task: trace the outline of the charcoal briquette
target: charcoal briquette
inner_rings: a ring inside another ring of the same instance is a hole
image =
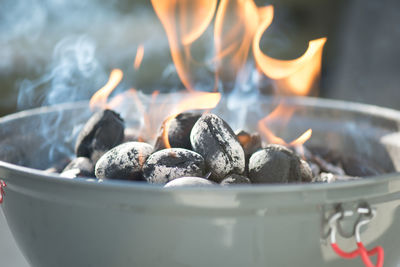
[[[183,148],[187,149],[192,150],[192,147],[190,141],[190,134],[194,124],[195,124],[201,115],[196,113],[184,112],[186,113],[181,113],[171,120],[170,119],[168,130],[168,139],[169,143],[172,148]],[[162,127],[160,135],[157,139],[154,147],[155,151],[163,149],[167,147],[163,138],[165,127],[166,121],[164,121]]]
[[[85,157],[79,157],[74,159],[66,166],[62,172],[63,176],[65,176],[65,173],[68,172],[68,175],[71,176],[73,172],[74,174],[75,172],[76,177],[94,177],[94,165],[90,159]],[[70,171],[73,170],[75,171]]]
[[[106,109],[97,112],[89,119],[79,134],[75,146],[75,152],[78,157],[86,157],[91,159],[95,163],[105,152],[118,145],[124,140],[124,128],[125,128],[123,119],[116,112]]]
[[[203,156],[205,160],[207,171],[212,173],[210,178],[218,183],[222,181],[223,178],[229,174],[234,173],[242,174],[245,169],[245,157],[243,149],[234,133],[228,124],[224,120],[213,114],[204,114],[194,125],[191,132],[190,138],[193,149],[195,151]]]
[[[345,172],[342,167],[329,162],[323,158],[318,155],[314,155],[312,159],[312,161],[318,165],[323,172],[332,173],[336,175],[345,175]]]
[[[63,157],[63,158],[57,161],[53,166],[48,168],[44,170],[44,172],[49,173],[59,173],[63,172],[63,171],[67,165],[71,162],[71,159],[68,157]]]
[[[44,170],[42,170],[46,173],[52,174],[57,173],[59,173],[55,167],[51,167],[49,168],[48,168]]]
[[[250,179],[244,176],[236,174],[233,174],[229,175],[222,180],[220,184],[225,186],[227,185],[244,184],[251,184],[251,183]]]
[[[69,169],[71,170],[64,171],[61,173],[60,174],[61,177],[73,179],[74,178],[80,177],[79,174],[80,174],[80,170],[78,169]]]
[[[178,148],[162,149],[154,153],[149,156],[143,167],[144,177],[149,183],[164,184],[174,179],[186,176],[202,176],[205,170],[203,157],[197,153],[186,149]]]
[[[338,175],[331,173],[321,172],[319,175],[313,178],[312,182],[319,183],[331,183],[340,181],[344,181],[357,180],[362,179],[362,178],[354,176],[342,175]]]
[[[308,162],[302,159],[300,159],[300,164],[298,164],[296,160],[294,165],[297,167],[296,173],[298,172],[301,178],[300,182],[311,182],[311,181],[314,176],[313,172],[310,165],[309,166]]]
[[[308,164],[302,160],[294,153],[286,147],[279,145],[272,144],[256,152],[250,157],[249,164],[249,178],[254,183],[278,183],[301,182],[310,182],[312,178],[312,172]]]
[[[138,180],[137,181],[143,180],[143,173],[142,168],[145,161],[149,157],[153,150],[152,146],[146,143],[140,142],[128,142],[117,146],[113,148],[106,153],[100,158],[96,164],[95,169],[95,174],[97,178],[102,179]]]
[[[198,177],[182,177],[173,180],[164,185],[164,187],[168,188],[175,187],[195,187],[212,186],[217,184],[207,179]]]

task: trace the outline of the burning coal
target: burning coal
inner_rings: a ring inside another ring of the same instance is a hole
[[[283,126],[289,123],[296,110],[285,103],[285,98],[289,96],[305,96],[315,92],[320,73],[323,48],[327,38],[311,40],[307,50],[301,57],[291,60],[281,60],[270,57],[261,49],[261,39],[273,21],[274,10],[272,6],[258,7],[253,0],[237,1],[202,1],[176,0],[170,1],[152,0],[151,4],[166,34],[173,66],[166,69],[164,73],[175,72],[181,81],[179,87],[187,89],[185,94],[161,93],[157,90],[148,96],[134,88],[122,91],[126,84],[124,80],[131,75],[119,69],[112,70],[106,83],[90,99],[90,107],[94,114],[79,133],[75,147],[76,158],[62,171],[65,177],[94,176],[100,179],[119,179],[141,181],[160,184],[194,184],[277,183],[346,180],[346,173],[340,164],[332,163],[307,149],[304,145],[312,136],[312,129],[297,133],[298,138],[287,141],[275,134],[270,125],[278,122]],[[93,46],[88,39],[83,39],[72,48],[69,44],[66,50],[60,44],[58,51],[62,65],[53,72],[65,70],[66,63],[75,65],[88,73],[97,66]],[[140,72],[145,56],[156,56],[144,43],[139,43],[131,63],[133,73]],[[268,113],[256,104],[266,83],[276,102]],[[202,38],[209,40],[211,49],[200,58],[193,52]],[[250,116],[258,118],[258,129],[246,129],[246,119]],[[225,119],[218,116],[218,110],[229,110]],[[49,76],[45,81],[51,81],[60,76],[56,73]],[[41,84],[43,80],[39,80],[36,85],[26,85],[27,90]],[[70,50],[74,56],[68,61]],[[81,46],[86,47],[83,54]]]

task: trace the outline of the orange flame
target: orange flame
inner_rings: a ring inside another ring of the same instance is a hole
[[[139,69],[140,66],[142,62],[144,54],[144,47],[143,45],[139,45],[137,49],[136,56],[134,62],[134,68],[135,70]]]
[[[232,80],[241,69],[246,62],[253,37],[258,24],[258,13],[257,7],[252,0],[238,0],[232,1],[226,0],[222,0],[218,8],[215,21],[214,34],[214,40],[216,51],[216,58],[219,63],[218,73],[221,73],[224,79]]]
[[[294,140],[288,145],[292,146],[299,146],[303,145],[306,141],[310,139],[312,134],[312,129],[308,129],[308,130],[301,135],[301,136]]]
[[[276,82],[278,89],[281,93],[304,96],[309,94],[313,87],[320,73],[323,47],[327,38],[322,38],[310,41],[309,46],[305,53],[299,58],[291,60],[280,60],[272,58],[263,53],[260,48],[260,42],[263,34],[272,23],[274,14],[274,10],[272,6],[267,6],[259,9],[259,17],[260,21],[253,40],[253,54],[258,67],[264,74]],[[312,131],[310,128],[298,138],[288,144],[282,139],[273,134],[271,130],[267,127],[267,123],[271,120],[279,118],[285,124],[294,112],[294,108],[285,106],[282,102],[274,111],[266,117],[259,121],[258,126],[260,131],[270,143],[275,143],[290,146],[300,147],[312,136]]]
[[[156,99],[159,94],[157,90],[152,93],[151,98],[147,96],[142,96],[145,98],[142,100],[137,90],[133,88],[119,94],[112,98],[107,105],[107,107],[112,109],[116,108],[121,105],[125,101],[125,103],[129,103],[133,102],[136,108],[136,112],[138,113],[137,118],[142,118],[143,122],[139,130],[139,141],[142,141],[154,139],[160,122],[161,116],[165,115],[164,104],[166,103],[156,103]]]
[[[164,122],[162,137],[166,147],[170,147],[168,132],[171,120],[181,113],[190,110],[201,109],[206,110],[214,108],[222,96],[218,93],[195,92],[192,74],[195,63],[191,55],[191,45],[206,31],[216,11],[214,30],[217,69],[216,77],[235,79],[240,71],[246,63],[251,47],[257,67],[267,76],[274,81],[280,93],[305,96],[310,93],[320,73],[322,53],[326,38],[322,38],[310,41],[308,49],[301,57],[291,60],[280,60],[272,58],[262,52],[260,48],[260,42],[263,34],[268,28],[272,22],[274,14],[273,6],[258,8],[253,0],[221,0],[217,10],[217,0],[151,0],[153,7],[165,30],[170,48],[171,56],[176,68],[177,73],[183,84],[191,93],[177,103],[171,112],[164,110],[164,103],[155,103],[159,92],[155,92],[152,96],[150,106],[151,113],[146,109],[134,88],[129,91],[137,107],[138,111],[142,114],[145,127],[143,134],[150,136],[154,134],[155,113],[169,114]],[[265,136],[269,142],[296,147],[300,146],[310,138],[312,133],[311,128],[292,142],[287,143],[281,138],[275,135],[266,125],[273,120],[288,121],[295,110],[280,103],[274,111],[258,123],[259,129]],[[94,105],[99,105],[103,106],[107,104],[107,98],[112,91],[122,78],[122,71],[119,79],[112,71],[109,82],[99,91],[103,92],[97,101],[93,100]],[[140,45],[137,50],[134,66],[135,69],[139,69],[145,49]]]
[[[221,98],[221,94],[219,93],[194,92],[190,94],[179,102],[174,109],[173,114],[168,117],[165,121],[163,127],[162,138],[166,148],[171,148],[168,136],[168,131],[170,126],[171,120],[181,113],[190,110],[207,110],[216,107],[219,102]]]
[[[139,141],[150,141],[155,139],[159,125],[160,125],[162,118],[168,117],[164,119],[162,137],[168,147],[170,147],[168,138],[165,134],[168,132],[170,121],[181,113],[190,110],[206,110],[214,108],[219,102],[221,98],[221,94],[217,93],[195,92],[184,95],[164,95],[158,99],[159,91],[154,91],[151,96],[141,95],[134,89],[130,89],[114,97],[107,106],[111,107],[115,107],[119,105],[124,101],[128,99],[128,104],[131,100],[135,105],[139,118],[143,118],[139,132]],[[171,105],[171,98],[178,102]],[[177,97],[181,97],[182,98],[177,100]]]
[[[217,3],[217,0],[199,0],[195,1],[191,0],[172,0],[168,1],[164,0],[151,0],[152,5],[164,28],[168,39],[172,59],[175,65],[178,75],[186,89],[190,91],[194,91],[194,83],[191,75],[192,71],[190,49],[190,45],[202,35],[210,23],[214,15]]]
[[[274,119],[285,120],[289,119],[291,115],[294,111],[294,108],[282,108],[283,105],[278,105],[280,106],[273,111],[270,115],[262,119],[258,123],[258,127],[259,131],[263,134],[267,141],[272,144],[277,144],[294,147],[300,147],[307,141],[311,138],[312,133],[312,129],[309,129],[297,138],[289,143],[288,143],[281,138],[277,136],[269,129],[267,125],[270,121]]]
[[[261,22],[255,34],[253,41],[253,49],[254,57],[258,66],[266,76],[276,81],[279,88],[292,94],[304,96],[308,94],[312,88],[314,83],[320,72],[321,66],[322,53],[326,38],[322,38],[310,41],[309,46],[305,53],[299,58],[291,60],[280,60],[269,57],[262,52],[259,45],[263,34],[273,21],[274,10],[272,6],[268,6],[259,9],[259,11]]]
[[[123,72],[119,69],[113,69],[110,74],[108,82],[92,96],[89,103],[91,110],[95,110],[97,108],[107,108],[107,100],[109,96],[116,87],[119,84],[123,77]]]

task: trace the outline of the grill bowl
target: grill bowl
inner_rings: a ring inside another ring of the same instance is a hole
[[[398,250],[400,243],[400,175],[396,172],[399,168],[400,144],[399,138],[400,112],[373,106],[346,102],[308,98],[288,99],[288,104],[296,108],[296,113],[284,130],[277,124],[273,126],[278,135],[289,139],[308,128],[313,128],[313,135],[307,144],[334,149],[345,155],[351,154],[360,155],[391,173],[360,180],[330,184],[289,184],[204,188],[168,188],[136,182],[114,181],[97,182],[84,179],[67,179],[40,171],[72,150],[73,138],[69,135],[91,115],[87,103],[74,103],[26,111],[5,117],[0,120],[0,178],[6,182],[4,201],[1,206],[13,235],[29,263],[34,267],[75,266],[305,266],[361,266],[361,260],[343,260],[333,253],[328,243],[324,241],[325,229],[322,221],[334,211],[335,206],[341,202],[345,208],[353,209],[361,202],[367,202],[377,211],[377,215],[362,234],[362,238],[367,247],[382,245],[385,250],[385,266],[397,266],[400,261]],[[352,250],[355,246],[355,240],[338,238],[338,242],[343,249]],[[270,98],[259,99],[258,105],[268,113],[271,106]],[[228,116],[222,104],[218,111],[222,117]],[[249,116],[247,120],[250,129],[257,125]],[[55,141],[62,151],[52,149]]]

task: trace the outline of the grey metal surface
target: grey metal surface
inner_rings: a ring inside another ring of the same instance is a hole
[[[7,224],[6,220],[2,211],[0,211],[0,266],[5,267],[29,267],[27,262],[17,246]]]
[[[290,266],[361,266],[361,260],[343,260],[333,253],[328,244],[321,242],[322,218],[330,212],[335,204],[342,202],[351,208],[361,201],[367,201],[379,214],[361,235],[367,247],[382,245],[386,252],[385,267],[396,266],[400,259],[397,249],[400,245],[400,179],[398,173],[343,183],[329,184],[309,184],[242,186],[231,188],[194,188],[164,189],[158,186],[132,182],[116,181],[95,182],[82,179],[68,179],[46,174],[41,171],[0,161],[0,175],[7,183],[6,196],[1,206],[19,246],[34,267],[75,266]],[[381,108],[343,102],[303,99],[291,103],[298,108],[294,122],[284,131],[293,134],[296,129],[312,125],[314,134],[310,142],[335,148],[347,153],[361,153],[366,158],[374,159],[387,168],[397,168],[391,161],[398,161],[400,145],[395,135],[399,132],[400,112]],[[78,114],[85,114],[86,107],[82,105],[71,105],[17,114],[1,120],[0,136],[12,138],[6,144],[22,149],[13,155],[0,153],[1,159],[31,167],[45,167],[51,162],[34,130],[27,139],[22,125],[29,129],[42,125],[37,121],[49,121],[56,111],[65,110],[62,127],[70,129],[76,121],[68,120]],[[345,250],[351,250],[354,246],[354,240],[338,240]],[[49,133],[58,134],[53,128]]]

